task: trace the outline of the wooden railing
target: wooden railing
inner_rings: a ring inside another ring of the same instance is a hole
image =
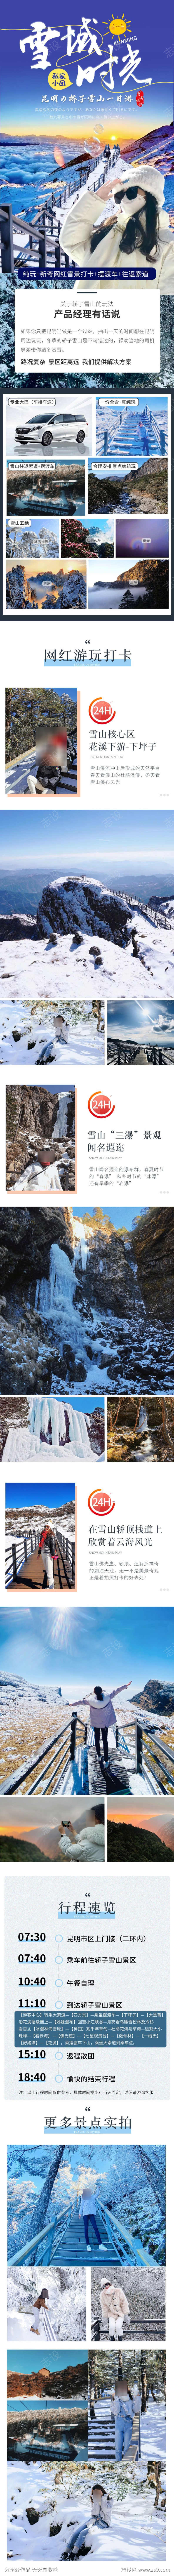
[[[14,1773],[1,1784],[1,1795],[10,1795],[23,1788],[30,1795],[42,1789],[44,1795],[51,1790],[55,1793],[60,1785],[62,1790],[68,1780],[69,1768],[75,1757],[75,1751],[86,1745],[87,1737],[87,1724],[78,1714],[77,1709],[72,1709],[68,1719],[61,1725],[59,1730],[42,1746]]]
[[[146,1722],[140,1711],[136,1719],[136,1771],[141,1775],[147,1767],[148,1776],[154,1779],[156,1788],[167,1793],[174,1790],[174,1750],[168,1749],[167,1740],[165,1744],[161,1736],[156,1733],[154,1720],[154,1730],[152,1722]]]
[[[75,1540],[69,1538],[62,1533],[62,1530],[59,1531],[56,1526],[56,1543],[59,1548],[60,1555],[62,1555],[64,1562],[66,1566],[70,1581],[74,1586],[75,1582]]]
[[[31,1555],[38,1550],[41,1534],[40,1523],[38,1528],[32,1525],[31,1530],[22,1532],[15,1540],[11,1537],[6,1542],[5,1562],[6,1568],[5,1576],[6,1588],[17,1580],[17,1576],[22,1572],[23,1564],[28,1562]],[[75,1541],[56,1528],[55,1540],[66,1571],[68,1584],[75,1586]]]
[[[18,1573],[22,1570],[23,1563],[28,1561],[29,1556],[38,1549],[40,1534],[40,1528],[32,1527],[29,1533],[24,1532],[17,1536],[15,1542],[11,1537],[6,1543],[5,1559],[6,1569],[6,1589],[12,1580],[16,1581]]]

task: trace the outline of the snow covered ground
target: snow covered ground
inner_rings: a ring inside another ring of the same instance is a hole
[[[8,985],[8,1002],[14,1001],[19,1010],[27,980],[34,997],[38,1000],[41,993],[47,999],[50,995],[51,976],[54,966],[54,989],[55,999],[60,1001],[63,989],[66,1001],[72,996],[77,999],[84,998],[84,976],[86,984],[87,997],[93,996],[100,982],[100,993],[115,992],[116,959],[120,975],[119,990],[123,994],[123,951],[102,938],[98,942],[98,957],[90,956],[91,938],[83,935],[81,947],[74,947],[70,932],[57,935],[57,945],[53,945],[51,937],[40,939],[3,940],[3,965],[0,992],[3,1001],[3,979]],[[128,984],[126,991],[132,990],[132,986]],[[125,957],[131,954],[125,951]]]
[[[13,1192],[13,1196],[25,1191],[25,1189],[35,1193],[38,1189],[40,1198],[45,1191],[47,1196],[52,1192],[62,1194],[62,1190],[63,1186],[61,1182],[57,1162],[51,1163],[44,1170],[43,1165],[39,1163],[38,1158],[33,1158],[33,1161],[27,1165],[14,1185]]]
[[[12,998],[1,1000],[0,1011],[0,1062],[28,1065],[28,1056],[31,1051],[33,1064],[54,1062],[58,1064],[60,1054],[62,1070],[67,1064],[67,1057],[72,1065],[93,1063],[93,1056],[98,1063],[104,1063],[104,1008],[102,1013],[101,1024],[97,1025],[97,1013],[93,1016],[91,1006],[86,1006],[86,1013],[81,1006],[81,1017],[75,1014],[74,1004],[72,1018],[70,1011],[66,1022],[62,1003],[62,1017],[65,1023],[63,1028],[56,1027],[57,1012],[53,1002],[46,998],[45,1005],[41,999],[37,1010],[37,1000],[30,1002],[21,1000],[22,978],[20,975],[20,1006],[19,1002],[18,979]],[[24,974],[24,987],[26,982],[26,968]],[[2,970],[2,986],[4,979],[4,970]],[[12,979],[10,967],[10,987]],[[16,1013],[16,998],[18,1006]]]
[[[86,2280],[84,2268],[76,2267],[56,2269],[44,2267],[44,2272],[40,2270],[39,2266],[16,2269],[10,2263],[7,2275],[7,2338],[8,2346],[15,2345],[15,2349],[22,2344],[25,2348],[33,2344],[37,2353],[39,2339],[42,2347],[49,2342],[69,2344],[84,2343],[86,2334]],[[33,2307],[43,2287],[47,2289],[48,2295],[47,2305],[38,2311],[38,2336],[33,2322]]]
[[[108,2527],[93,2521],[89,2478],[83,2473],[83,2481],[75,2487],[75,2481],[68,2478],[69,2493],[67,2497],[64,2471],[60,2481],[60,2473],[34,2462],[15,2466],[14,2462],[8,2467],[7,2494],[7,2509],[8,2513],[7,2544],[10,2558],[29,2562],[57,2560],[72,2556],[74,2534],[76,2541],[75,2556],[81,2558],[80,2538],[84,2554],[102,2560],[106,2565],[111,2561],[164,2561],[166,2552],[165,2533],[165,2512],[162,2508],[162,2497],[165,2493],[165,2478],[163,2484],[157,2511],[155,2507],[155,2488],[146,2484],[140,2462],[136,2474],[128,2471],[124,2479],[125,2492],[121,2492],[121,2473],[103,2473],[103,2483],[111,2498],[111,2521]],[[38,2516],[35,2521],[29,2519],[33,2511]]]
[[[161,2397],[154,2398],[150,2388],[147,2407],[145,2413],[141,2415],[140,2421],[141,2443],[141,2457],[144,2463],[145,2458],[165,2458],[166,2454],[166,2415],[165,2400]]]
[[[7,1006],[17,1004],[19,1012],[27,982],[34,999],[50,997],[51,976],[54,966],[54,997],[60,1001],[63,992],[65,999],[84,999],[84,977],[88,999],[100,988],[100,994],[116,995],[136,1003],[147,997],[147,976],[148,980],[148,1004],[151,997],[171,998],[174,993],[174,901],[170,900],[156,926],[136,905],[132,908],[128,946],[118,946],[99,935],[91,953],[92,935],[82,930],[81,943],[78,947],[69,930],[64,934],[57,933],[57,944],[53,944],[51,932],[42,939],[32,938],[4,940],[2,953],[3,959],[1,978],[1,1005],[3,1001],[3,982],[8,986]],[[134,940],[137,944],[138,954],[135,953]]]

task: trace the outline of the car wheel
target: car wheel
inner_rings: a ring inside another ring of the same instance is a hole
[[[53,444],[52,433],[52,432],[47,431],[43,434],[41,442],[44,448],[46,448]]]
[[[80,444],[84,443],[85,437],[85,431],[80,429],[77,435],[76,443],[80,443]]]

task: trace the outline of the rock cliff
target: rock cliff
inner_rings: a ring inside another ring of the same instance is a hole
[[[128,937],[128,922],[131,917],[128,904],[124,906],[109,889],[109,893],[94,881],[83,882],[83,879],[77,876],[53,884],[49,883],[44,889],[37,911],[36,924],[38,938],[42,938],[50,930],[60,935],[71,934],[74,938],[76,933],[82,936],[102,937],[117,945],[126,946]]]
[[[38,1277],[42,1278],[43,1272],[49,1278],[51,1245],[58,1240],[61,1248],[67,1251],[69,1259],[73,1263],[74,1244],[73,1239],[73,1223],[71,1213],[67,1207],[58,1211],[44,1207],[44,1213],[38,1210],[0,1210],[0,1252],[1,1274],[1,1293],[9,1294],[9,1290],[28,1299],[30,1293],[33,1304]]]
[[[173,1308],[174,1246],[174,1209],[162,1208],[155,1207],[146,1211],[137,1221],[133,1234],[134,1250],[138,1274],[143,1296],[150,1306],[152,1300],[158,1306],[158,1310],[163,1312],[163,1298],[165,1302],[165,1311],[172,1314]]]
[[[173,1715],[174,1709],[174,1689],[172,1685],[165,1685],[154,1678],[149,1679],[142,1691],[134,1695],[134,1704],[154,1713],[159,1713],[161,1717],[164,1716]]]
[[[60,2399],[63,2391],[65,2395],[71,2394],[75,2399],[78,2391],[84,2392],[87,2385],[87,2361],[86,2356],[81,2359],[75,2357],[75,2367],[68,2362],[58,2371],[49,2369],[47,2365],[41,2364],[37,2372],[33,2368],[27,2375],[23,2366],[22,2374],[15,2369],[9,2369],[7,2375],[7,2395],[9,2400],[26,2395],[29,2399],[32,2395],[37,2397],[46,2396]]]

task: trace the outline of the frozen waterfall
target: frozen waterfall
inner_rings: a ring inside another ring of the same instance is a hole
[[[37,1396],[30,1400],[29,1409],[29,1425],[31,1440],[34,1440],[38,1451],[40,1451],[40,1434],[47,1438],[49,1424],[51,1419],[51,1442],[52,1450],[56,1456],[59,1450],[71,1446],[75,1456],[90,1456],[91,1452],[90,1440],[85,1415],[79,1413],[72,1405],[67,1397],[66,1406],[51,1393],[49,1398]],[[67,1423],[68,1421],[69,1439],[67,1441]]]
[[[48,1279],[43,1277],[41,1281],[37,1281],[35,1303],[35,1309],[44,1317],[54,1315],[55,1311],[60,1316],[62,1325],[62,1315],[72,1309],[73,1300],[75,1292],[74,1266],[70,1261],[69,1257],[58,1244],[51,1245],[49,1272]]]
[[[85,1231],[83,1221],[75,1218],[73,1230],[74,1234],[74,1247],[73,1263],[69,1258],[69,1254],[60,1247],[59,1243],[51,1245],[49,1272],[49,1277],[37,1281],[35,1301],[35,1309],[44,1317],[59,1314],[62,1323],[62,1314],[72,1313],[72,1308],[75,1295],[77,1265],[79,1265],[79,1252],[81,1256],[81,1268],[85,1271],[88,1254],[88,1246],[85,1240]]]
[[[76,1216],[74,1219],[74,1237],[76,1237],[76,1246],[74,1254],[74,1264],[75,1268],[79,1257],[79,1246],[81,1251],[81,1261],[82,1269],[85,1270],[88,1256],[88,1244],[85,1239],[85,1227],[82,1219],[78,1220]]]

